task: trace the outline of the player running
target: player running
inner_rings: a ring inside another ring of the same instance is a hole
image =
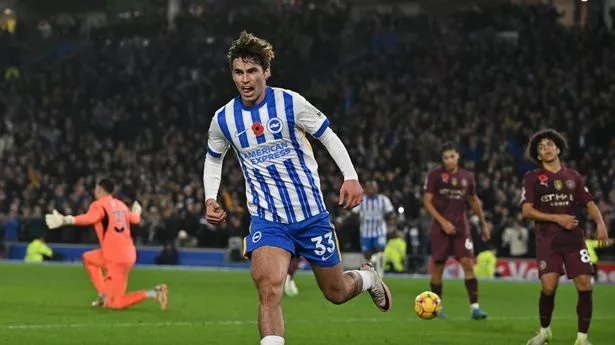
[[[459,151],[453,143],[445,143],[440,150],[443,165],[429,172],[425,182],[424,206],[433,218],[431,230],[431,250],[433,263],[431,275],[431,291],[442,297],[443,284],[442,277],[445,263],[449,256],[453,253],[464,269],[465,283],[471,306],[471,318],[477,320],[487,318],[487,313],[480,309],[478,301],[478,282],[474,273],[474,255],[471,231],[467,214],[467,201],[471,205],[473,212],[479,217],[483,240],[488,241],[490,237],[490,230],[487,226],[480,200],[476,193],[476,187],[473,173],[458,167]],[[445,313],[441,312],[438,316],[445,318]]]
[[[394,218],[394,208],[389,198],[382,194],[378,193],[378,184],[374,180],[366,182],[366,196],[363,200],[360,205],[352,209],[352,213],[359,215],[360,219],[360,226],[359,226],[361,242],[361,250],[365,259],[371,263],[381,277],[384,273],[384,251],[387,239],[387,220]]]
[[[131,235],[130,224],[140,224],[141,207],[136,201],[133,205],[131,210],[121,201],[113,197],[114,184],[111,179],[103,178],[97,184],[95,188],[95,201],[91,204],[88,213],[76,216],[68,215],[64,216],[54,209],[53,214],[47,214],[45,218],[48,229],[55,229],[65,225],[94,226],[101,248],[96,250],[89,251],[83,254],[83,262],[93,284],[98,292],[99,298],[91,304],[95,306],[100,306],[111,309],[124,309],[150,298],[156,300],[160,305],[162,310],[166,310],[168,305],[168,288],[164,283],[151,290],[142,290],[126,294],[129,273],[136,261],[136,250]],[[103,277],[102,269],[106,269],[106,273]]]
[[[223,158],[230,147],[235,151],[246,181],[247,204],[252,217],[249,236],[245,238],[245,255],[251,258],[251,274],[259,294],[259,311],[258,324],[262,345],[284,345],[284,322],[280,305],[291,255],[301,255],[310,263],[321,291],[328,300],[336,304],[344,303],[364,291],[368,291],[379,310],[387,312],[391,307],[391,293],[370,264],[364,264],[360,270],[343,272],[337,238],[323,199],[316,160],[305,132],[309,133],[323,144],[343,173],[344,181],[340,190],[339,204],[350,210],[362,201],[363,191],[348,153],[340,139],[329,127],[329,120],[303,97],[295,92],[265,85],[271,74],[270,62],[275,57],[271,43],[242,31],[239,38],[232,43],[227,57],[239,96],[233,99],[215,113],[209,131],[206,160],[204,166],[204,186],[206,198],[207,220],[214,225],[225,221],[226,213],[216,201],[220,184]]]
[[[535,221],[536,253],[542,289],[539,301],[539,312],[541,328],[536,336],[528,341],[527,345],[542,345],[551,341],[552,335],[550,327],[555,295],[560,277],[565,271],[569,279],[573,279],[578,293],[577,309],[578,321],[578,331],[575,345],[590,345],[587,336],[592,314],[592,286],[591,279],[593,270],[590,257],[584,241],[584,235],[576,216],[576,208],[580,205],[585,206],[589,214],[596,224],[596,237],[602,246],[608,244],[608,234],[601,214],[585,185],[584,178],[576,170],[562,166],[559,157],[567,148],[567,143],[561,134],[549,128],[536,133],[531,137],[527,149],[527,156],[541,167],[525,174],[524,179],[521,200],[522,213],[524,217]]]

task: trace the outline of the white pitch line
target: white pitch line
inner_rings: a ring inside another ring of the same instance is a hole
[[[50,329],[89,328],[114,328],[137,327],[194,327],[199,326],[203,327],[220,326],[233,326],[256,325],[256,321],[250,320],[228,320],[226,321],[181,322],[177,321],[165,322],[139,322],[107,323],[88,324],[84,323],[50,324],[11,324],[0,325],[0,329],[15,330]],[[348,318],[346,319],[338,319],[328,320],[320,323],[335,324],[360,323],[370,323],[391,322],[392,318]],[[522,316],[496,316],[494,317],[488,317],[487,322],[490,320],[499,321],[524,320],[538,320],[538,317]],[[312,320],[290,320],[286,323],[311,323],[309,324],[319,323]],[[600,317],[593,317],[592,320],[615,320],[615,316],[602,316]],[[471,321],[466,317],[449,317],[448,320],[457,321]],[[576,317],[553,317],[553,320],[576,320]],[[410,318],[402,321],[407,322],[419,322],[424,320],[417,318]]]

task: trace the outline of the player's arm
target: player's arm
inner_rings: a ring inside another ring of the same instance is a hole
[[[604,247],[609,245],[609,241],[608,232],[604,221],[601,213],[598,207],[594,201],[593,202],[593,197],[586,186],[584,179],[581,175],[577,173],[576,180],[577,180],[576,187],[576,198],[577,202],[581,203],[586,205],[587,211],[590,216],[596,225],[596,238],[598,241],[600,247]]]
[[[203,173],[203,180],[206,204],[207,221],[213,224],[218,224],[224,221],[226,214],[217,202],[217,197],[221,181],[223,162],[225,156],[230,146],[230,144],[222,132],[217,121],[217,115],[212,120],[208,134],[208,138],[206,154]]]
[[[437,181],[435,176],[431,171],[425,179],[424,190],[423,204],[426,211],[430,214],[432,218],[440,224],[444,231],[450,234],[454,234],[455,230],[454,226],[440,214],[434,205],[433,200],[434,195],[437,191]]]
[[[395,211],[393,205],[391,201],[387,196],[383,196],[384,200],[384,206],[385,218],[387,221],[394,220],[396,217]]]
[[[440,214],[435,207],[433,201],[433,193],[429,192],[425,192],[423,200],[423,204],[428,213],[444,228],[446,224],[450,224],[452,227],[452,224]]]
[[[132,224],[140,224],[141,220],[142,206],[136,201],[132,204],[131,209],[131,213],[130,211],[128,215],[129,223]]]
[[[94,224],[99,222],[103,219],[104,213],[102,209],[97,202],[91,204],[89,209],[87,213],[75,216],[69,215],[64,215],[60,214],[57,210],[53,210],[52,214],[47,214],[45,217],[46,223],[49,229],[53,229],[58,228],[65,225],[70,225],[85,226]]]
[[[526,219],[542,222],[551,222],[556,223],[566,229],[572,229],[578,225],[578,221],[574,216],[557,214],[551,214],[540,211],[534,207],[534,194],[533,182],[534,176],[528,173],[523,177],[523,183],[521,199],[520,201],[522,209],[522,216]]]
[[[470,182],[468,188],[468,199],[474,214],[478,216],[483,239],[486,241],[490,239],[490,230],[487,224],[481,201],[476,192],[476,185],[474,175],[471,175]]]
[[[324,114],[302,97],[297,95],[295,98],[297,112],[295,120],[297,127],[304,130],[320,141],[325,147],[342,173],[344,178],[344,183],[340,191],[339,205],[343,204],[346,198],[346,202],[344,208],[350,209],[355,207],[360,204],[363,198],[363,190],[358,181],[358,176],[348,152],[345,146],[337,135],[329,126],[329,121]]]

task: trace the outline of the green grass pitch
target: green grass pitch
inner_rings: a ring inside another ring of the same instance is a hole
[[[156,303],[149,301],[125,311],[111,311],[89,307],[96,294],[82,266],[44,265],[30,265],[3,263],[0,267],[0,344],[63,344],[147,344],[214,344],[237,345],[260,343],[256,326],[257,296],[248,272],[137,268],[131,274],[129,290],[145,288],[164,282],[170,287],[170,310],[161,313]],[[361,345],[376,344],[473,345],[478,344],[523,345],[538,328],[537,313],[538,283],[502,282],[480,282],[480,304],[490,314],[486,321],[470,321],[466,292],[462,281],[446,281],[444,287],[444,303],[449,319],[425,321],[413,315],[413,301],[416,295],[429,287],[426,279],[386,278],[394,296],[393,309],[388,313],[378,312],[367,293],[341,306],[331,305],[322,297],[311,274],[300,274],[297,278],[300,295],[282,300],[286,323],[286,343],[306,345],[344,344]],[[595,344],[613,344],[615,333],[615,286],[599,285],[594,288],[594,316],[590,331],[590,340]],[[576,293],[572,284],[563,284],[558,292],[553,322],[554,344],[573,344],[576,336]]]

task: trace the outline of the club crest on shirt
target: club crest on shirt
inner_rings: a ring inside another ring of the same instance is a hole
[[[457,186],[457,182],[458,182],[456,177],[453,177],[451,180],[451,184],[453,187]]]
[[[570,179],[565,182],[567,188],[573,190],[575,189],[576,185],[574,181]]]
[[[554,184],[555,189],[559,191],[560,190],[563,188],[563,184],[561,180],[556,180],[555,179]]]
[[[467,187],[467,183],[468,184],[466,179],[464,178],[462,178],[461,181],[461,186],[463,187]]]
[[[277,134],[281,132],[283,128],[283,124],[281,120],[276,117],[270,118],[267,122],[266,126],[268,131],[273,134]]]

